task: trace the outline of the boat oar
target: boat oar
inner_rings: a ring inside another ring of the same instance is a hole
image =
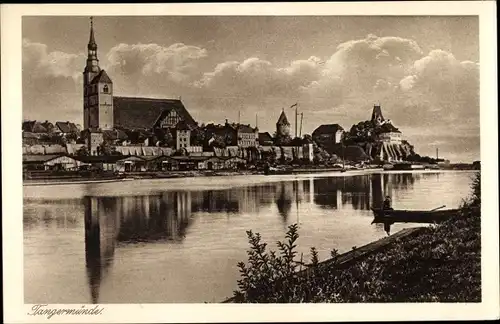
[[[435,211],[442,208],[446,207],[446,205],[442,205],[442,206],[435,208],[431,210],[430,211],[430,212]]]

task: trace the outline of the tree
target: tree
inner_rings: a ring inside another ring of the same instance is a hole
[[[194,146],[202,146],[205,142],[205,131],[201,128],[196,128],[191,131],[191,144]]]
[[[86,145],[81,146],[76,152],[76,155],[79,156],[88,156],[89,154],[89,153],[88,149]]]
[[[78,134],[76,133],[69,133],[65,135],[65,140],[68,142],[76,142],[78,138]]]
[[[324,164],[329,161],[330,157],[330,154],[320,147],[315,145],[314,148],[314,153],[313,151],[314,156],[313,158],[315,163],[318,164]]]
[[[226,147],[226,139],[223,137],[218,135],[214,135],[214,139],[210,144],[211,147],[224,148]]]
[[[306,133],[303,137],[304,142],[309,143],[313,143],[314,141],[311,135],[307,134]]]
[[[289,144],[292,140],[293,139],[289,136],[283,136],[279,135],[275,137],[274,144],[280,146]]]
[[[174,137],[169,129],[166,129],[165,134],[164,132],[163,142],[165,146],[170,147],[174,147],[175,145]]]
[[[109,142],[105,141],[99,146],[98,154],[101,155],[108,156],[123,155],[115,149],[117,148],[109,144]]]

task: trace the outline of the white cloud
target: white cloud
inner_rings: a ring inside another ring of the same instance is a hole
[[[127,75],[133,75],[142,74],[145,76],[164,73],[171,76],[173,80],[177,80],[182,79],[189,74],[189,70],[194,67],[194,62],[207,56],[207,52],[204,48],[177,43],[166,47],[155,44],[123,44],[123,43],[111,48],[107,55],[110,70]]]
[[[479,64],[469,61],[460,62],[451,53],[441,50],[433,50],[426,56],[414,62],[410,74],[400,81],[400,86],[404,96],[413,106],[431,113],[441,112],[437,115],[428,115],[438,119],[444,119],[449,122],[469,122],[478,124],[479,116]]]
[[[271,62],[253,57],[240,62],[236,61],[230,61],[221,63],[216,66],[213,71],[206,72],[201,79],[193,84],[203,91],[208,91],[219,94],[223,94],[228,96],[243,97],[248,99],[266,96],[278,98],[284,98],[291,95],[296,96],[301,88],[308,85],[319,77],[321,68],[320,61],[317,57],[311,57],[306,60],[298,60],[291,62],[289,66],[283,68],[274,66]]]
[[[412,75],[410,75],[405,77],[400,81],[400,83],[399,84],[402,90],[407,91],[414,87],[416,77]]]
[[[23,39],[23,71],[26,72],[25,77],[37,78],[52,77],[71,77],[76,81],[81,78],[82,66],[82,62],[85,62],[85,57],[83,53],[78,54],[74,54],[57,51],[48,52],[47,45],[40,43],[32,42],[27,39]]]
[[[342,86],[344,95],[351,96],[363,95],[365,96],[377,88],[377,82],[380,87],[381,82],[392,83],[404,76],[406,72],[413,60],[420,57],[422,53],[421,49],[415,41],[397,37],[378,37],[374,35],[368,35],[365,39],[348,41],[341,44],[337,47],[337,51],[326,61],[325,68],[323,72],[323,80],[317,81],[321,84],[322,82],[327,89],[332,87],[331,80],[336,79]],[[338,91],[333,93],[337,95]]]

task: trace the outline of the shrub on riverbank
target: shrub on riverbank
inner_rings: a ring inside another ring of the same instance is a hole
[[[465,202],[455,217],[438,226],[430,226],[412,236],[396,241],[383,251],[375,252],[345,267],[340,268],[334,265],[319,268],[316,249],[311,249],[311,270],[305,275],[299,275],[297,271],[305,267],[303,263],[297,260],[296,244],[299,236],[297,224],[290,226],[286,236],[286,242],[278,242],[279,252],[267,251],[267,244],[262,242],[259,234],[247,232],[251,248],[248,252],[248,263],[239,262],[238,266],[242,276],[238,283],[239,290],[234,293],[234,302],[260,302],[267,303],[302,302],[428,302],[432,301],[447,302],[481,302],[480,235],[480,178],[479,173],[473,183],[471,197]],[[332,251],[332,257],[336,258],[336,251]]]

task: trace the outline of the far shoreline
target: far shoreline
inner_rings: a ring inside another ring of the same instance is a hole
[[[236,171],[230,170],[222,171],[191,171],[147,172],[141,172],[127,173],[122,176],[111,177],[79,178],[66,178],[62,177],[47,179],[43,179],[23,180],[23,186],[40,186],[61,185],[103,183],[126,182],[137,180],[164,180],[186,178],[204,178],[217,177],[265,175],[263,171],[247,170],[242,170]],[[294,170],[284,173],[266,175],[270,177],[276,176],[297,175],[330,175],[332,174],[346,176],[350,176],[381,173],[382,174],[393,174],[412,173],[419,174],[453,172],[472,172],[476,170],[435,169],[417,170],[384,170],[381,168],[372,168],[342,171],[338,169],[326,168],[322,169],[321,168],[308,170],[300,169]]]

